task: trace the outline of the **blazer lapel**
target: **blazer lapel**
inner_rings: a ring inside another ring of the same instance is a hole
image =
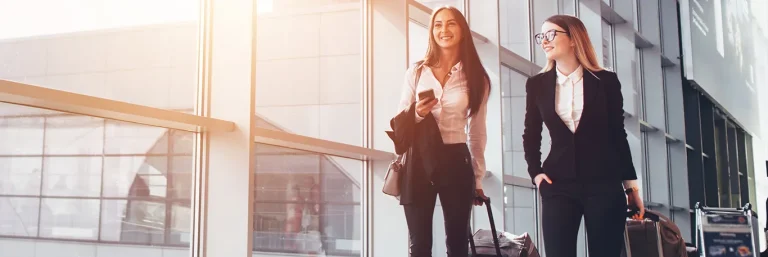
[[[571,131],[565,123],[560,117],[556,109],[556,87],[558,86],[557,81],[556,68],[554,68],[549,71],[542,77],[545,90],[544,89],[545,100],[544,104],[546,113],[548,113],[552,119],[556,119],[555,123],[559,124],[561,129],[569,133],[573,133]],[[544,120],[547,120],[546,116]]]
[[[582,112],[582,119],[580,123],[583,123],[584,119],[583,118],[590,110],[595,97],[598,95],[601,89],[600,80],[594,73],[584,68],[583,77],[582,75],[583,80],[583,84],[584,104]]]
[[[548,113],[554,113],[557,117],[556,108],[555,110],[556,102],[556,88],[557,84],[555,67],[553,69],[545,73],[542,79],[542,85],[544,85],[544,91],[545,100],[543,104]]]

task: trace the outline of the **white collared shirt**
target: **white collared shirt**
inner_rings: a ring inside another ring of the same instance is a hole
[[[479,109],[473,117],[469,118],[469,102],[467,82],[463,72],[461,61],[452,67],[444,86],[441,86],[430,68],[426,64],[422,66],[419,82],[415,85],[415,73],[416,67],[411,67],[406,72],[398,110],[401,111],[407,108],[414,102],[418,100],[418,93],[432,88],[438,102],[431,111],[437,122],[444,144],[467,143],[472,157],[476,188],[482,190],[482,182],[486,169],[484,153],[487,141],[486,123],[487,107],[487,99],[481,104]],[[424,119],[416,115],[416,123]]]
[[[584,71],[581,65],[569,75],[562,74],[560,70],[556,68],[557,80],[555,102],[555,109],[557,113],[569,129],[575,133],[577,129],[583,112],[584,102],[584,92],[583,77]],[[625,188],[633,187],[637,187],[637,183],[636,180],[625,180],[623,183]]]
[[[563,74],[559,69],[556,69],[557,76],[556,97],[555,101],[556,112],[571,131],[571,132],[575,132],[578,126],[583,110],[584,103],[583,76],[583,69],[580,65],[575,71],[568,75]]]

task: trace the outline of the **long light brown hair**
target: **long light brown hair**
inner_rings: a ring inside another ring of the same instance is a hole
[[[574,44],[574,51],[577,59],[583,68],[593,72],[604,70],[604,68],[600,66],[586,28],[580,19],[569,15],[554,15],[545,20],[545,22],[549,22],[563,28]],[[547,72],[553,69],[556,65],[554,60],[548,60],[546,65],[541,72]]]
[[[443,64],[439,63],[441,55],[440,47],[435,40],[433,31],[435,22],[436,15],[443,10],[450,11],[456,17],[456,21],[462,32],[462,37],[459,43],[459,60],[462,64],[462,70],[467,79],[468,94],[469,102],[469,116],[476,114],[487,95],[490,90],[490,80],[488,75],[481,62],[473,41],[471,32],[466,20],[462,13],[456,8],[451,6],[444,6],[434,10],[431,16],[429,27],[429,42],[426,54],[423,60],[419,61],[416,66],[426,65],[432,67]]]

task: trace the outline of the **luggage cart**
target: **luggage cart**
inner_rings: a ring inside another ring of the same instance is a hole
[[[740,208],[722,208],[704,207],[698,202],[695,207],[696,241],[696,247],[701,257],[759,257],[759,242],[758,244],[759,237],[755,232],[758,225],[754,214],[749,203]]]

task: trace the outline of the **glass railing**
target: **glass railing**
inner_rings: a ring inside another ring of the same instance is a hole
[[[136,251],[146,253],[154,251],[188,253],[192,223],[191,205],[193,178],[193,161],[194,133],[188,132],[0,103],[0,172],[0,245],[11,244],[15,247],[3,247],[0,256],[27,256],[21,253],[61,250],[60,254],[49,256],[69,256],[74,253],[99,250],[106,252]],[[142,245],[150,248],[126,248],[119,245]]]

